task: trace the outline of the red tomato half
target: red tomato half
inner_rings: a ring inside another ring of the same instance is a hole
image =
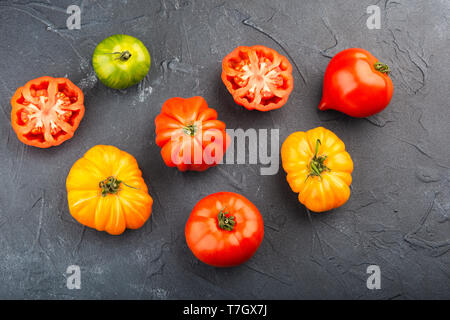
[[[82,91],[67,78],[55,78],[45,76],[30,81],[23,86],[17,89],[11,100],[12,109],[11,114],[11,122],[19,140],[26,144],[42,148],[47,148],[52,146],[56,146],[69,139],[73,136],[85,112],[85,108],[83,104],[84,98]]]
[[[218,267],[227,267],[239,265],[252,257],[262,242],[264,231],[263,220],[257,208],[246,198],[241,195],[230,192],[219,192],[208,196],[199,201],[193,209],[185,227],[185,231],[186,241],[190,249],[198,259],[207,264]]]
[[[323,96],[319,106],[320,110],[334,109],[353,117],[367,117],[375,114],[383,110],[389,103],[392,97],[393,91],[393,85],[389,75],[389,67],[385,64],[380,62],[369,52],[363,49],[357,48],[350,48],[342,51],[335,55],[328,64],[325,74],[323,84]]]
[[[222,79],[228,90],[232,95],[236,103],[250,110],[268,111],[282,107],[286,103],[293,88],[292,66],[286,57],[283,56],[274,50],[260,45],[249,47],[242,46],[238,47],[225,57],[222,64]]]

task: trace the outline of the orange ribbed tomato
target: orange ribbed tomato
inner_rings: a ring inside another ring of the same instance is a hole
[[[345,144],[332,132],[322,127],[319,127],[305,132],[296,132],[291,134],[284,142],[281,149],[282,165],[287,174],[287,180],[292,190],[298,194],[299,201],[312,211],[317,212],[324,212],[338,207],[344,204],[350,198],[350,185],[352,181],[353,162],[350,156],[345,150]]]
[[[80,223],[94,229],[107,232],[113,235],[118,235],[124,232],[126,228],[133,229],[140,228],[150,216],[153,202],[136,161],[133,156],[113,146],[97,145],[87,151],[85,155],[74,164],[69,173],[66,183],[69,209],[72,216]]]
[[[224,122],[217,120],[217,112],[213,109],[208,107],[207,103],[203,97],[197,96],[188,98],[173,97],[164,102],[161,112],[155,119],[156,143],[161,149],[161,155],[166,165],[170,167],[176,167],[181,171],[191,170],[194,171],[203,171],[220,163],[223,158],[224,154],[230,143],[230,137],[227,135]]]

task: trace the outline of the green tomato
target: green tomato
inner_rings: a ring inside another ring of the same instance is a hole
[[[141,81],[146,75],[150,68],[151,61],[149,53],[144,44],[138,39],[129,35],[117,34],[109,37],[100,42],[95,49],[93,56],[93,66],[96,73],[101,82],[107,86],[116,89],[124,89],[134,85]]]

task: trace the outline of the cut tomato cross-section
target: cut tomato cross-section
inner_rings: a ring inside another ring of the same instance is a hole
[[[286,57],[282,56],[274,50],[264,46],[258,45],[259,46],[246,47],[242,46],[235,49],[223,59],[222,68],[222,79],[228,90],[232,95],[236,103],[250,110],[268,111],[282,107],[286,102],[293,88],[292,66]]]
[[[41,77],[30,81],[24,86],[17,89],[11,100],[12,107],[11,118],[12,126],[20,141],[26,144],[42,148],[46,148],[58,145],[72,137],[78,126],[84,114],[85,110],[83,103],[84,99],[82,91],[67,78]]]

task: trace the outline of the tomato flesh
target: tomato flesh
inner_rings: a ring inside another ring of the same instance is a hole
[[[293,87],[292,66],[286,58],[278,54],[275,50],[261,46],[255,46],[251,47],[238,47],[234,51],[224,58],[223,65],[222,79],[225,84],[237,103],[249,109],[256,109],[262,111],[266,111],[279,108],[285,104]]]
[[[48,103],[48,97],[44,95],[39,95],[38,92],[39,102],[36,106],[28,101],[24,101],[26,107],[20,111],[20,118],[24,124],[31,122],[33,123],[33,127],[30,132],[35,135],[43,133],[45,131],[43,118],[49,117],[50,133],[54,136],[62,130],[55,120],[58,119],[65,122],[69,121],[72,115],[72,111],[62,109],[70,104],[70,100],[62,93],[58,93],[57,99],[54,105],[47,107]]]
[[[256,64],[251,64],[249,60],[243,60],[234,68],[240,73],[233,78],[234,83],[239,87],[248,88],[244,95],[256,103],[260,103],[262,99],[269,99],[275,96],[274,92],[276,88],[283,85],[283,79],[279,74],[281,70],[278,66],[274,66],[269,59],[263,58]]]
[[[17,135],[21,141],[27,144],[43,148],[58,145],[72,137],[84,114],[83,95],[80,89],[67,79],[63,78],[56,79],[49,77],[43,77],[31,81],[17,90],[11,101],[13,107],[11,118],[13,127]]]

